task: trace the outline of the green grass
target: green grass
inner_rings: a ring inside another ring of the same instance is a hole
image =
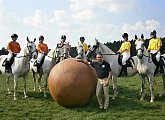
[[[157,86],[155,86],[155,98],[156,98],[154,103],[150,103],[150,94],[149,89],[148,82],[146,82],[146,87],[145,91],[146,95],[145,97],[145,101],[140,101],[139,90],[140,92],[140,82],[137,76],[129,78],[120,78],[118,81],[118,93],[119,91],[118,97],[114,100],[110,98],[110,105],[108,110],[103,112],[99,110],[96,98],[97,97],[93,97],[89,104],[83,107],[70,108],[66,108],[59,105],[54,101],[48,91],[48,97],[46,98],[43,97],[43,93],[38,92],[33,92],[33,83],[32,78],[30,73],[29,78],[27,82],[27,92],[29,97],[25,99],[23,96],[23,83],[22,79],[19,79],[18,94],[18,98],[15,102],[13,99],[13,94],[7,94],[7,87],[5,79],[5,76],[1,75],[0,78],[0,119],[3,120],[33,120],[37,119],[38,120],[47,120],[56,119],[66,120],[70,119],[73,120],[97,120],[95,119],[102,120],[108,119],[115,120],[133,120],[137,119],[144,120],[161,120],[165,119],[165,97],[160,98],[158,95],[162,88],[162,81],[161,77],[157,77],[156,80]],[[11,87],[13,91],[13,80],[10,80]],[[110,87],[110,94],[113,94],[112,88],[112,84]]]

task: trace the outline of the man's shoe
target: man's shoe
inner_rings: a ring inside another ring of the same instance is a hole
[[[108,106],[107,106],[103,108],[105,109],[103,110],[107,110],[108,108]]]
[[[103,106],[100,106],[100,110],[103,110],[104,109]]]

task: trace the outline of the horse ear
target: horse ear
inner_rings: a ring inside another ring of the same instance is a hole
[[[144,39],[144,35],[142,33],[141,35],[141,39]]]
[[[36,38],[34,38],[34,43],[36,40]]]
[[[135,40],[137,40],[138,39],[136,33],[135,36]]]
[[[30,42],[29,38],[27,36],[27,42]]]
[[[95,38],[95,43],[98,44],[98,39]]]

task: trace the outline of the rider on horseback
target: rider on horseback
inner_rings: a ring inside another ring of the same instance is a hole
[[[123,58],[122,60],[122,64],[123,76],[127,76],[127,69],[126,62],[130,57],[130,52],[131,44],[128,40],[128,34],[127,33],[123,33],[122,37],[124,38],[124,41],[121,46],[117,53],[118,53],[122,54]]]
[[[48,51],[48,47],[47,44],[43,43],[44,41],[44,37],[41,35],[39,38],[39,44],[37,46],[38,55],[37,60],[37,72],[40,73],[41,68],[42,64],[41,66],[42,63],[40,62],[44,59],[45,55],[47,55]]]
[[[12,36],[11,34],[12,41],[9,42],[7,48],[8,52],[9,51],[7,59],[5,66],[6,68],[6,72],[10,72],[11,71],[10,67],[11,67],[13,61],[12,60],[21,50],[20,44],[17,42],[16,41],[18,37],[18,35],[17,34],[13,34]]]
[[[58,48],[63,47],[63,45],[67,44],[66,41],[66,36],[64,35],[62,35],[61,38],[60,44],[59,42],[57,45]]]
[[[162,43],[160,38],[157,38],[156,33],[156,32],[154,29],[153,32],[150,33],[151,39],[149,42],[149,45],[147,50],[151,53],[151,57],[152,56],[156,55],[155,56],[157,64],[160,68],[160,73],[164,73],[164,71],[163,64],[164,64],[162,60],[160,60],[161,53],[160,52],[160,48],[162,47]]]
[[[88,50],[88,46],[85,42],[84,44],[85,38],[84,37],[80,37],[80,44],[82,44],[84,48],[85,54],[86,54]]]

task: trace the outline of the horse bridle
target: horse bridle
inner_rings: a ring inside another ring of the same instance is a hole
[[[118,54],[105,53],[101,53],[101,52],[99,49],[99,42],[97,42],[96,45],[92,46],[95,48],[92,50],[89,49],[90,52],[94,53],[98,47],[98,53],[100,53],[103,55],[116,55]]]
[[[16,58],[28,57],[32,57],[32,54],[35,52],[37,52],[37,50],[35,50],[31,52],[30,48],[27,44],[27,46],[29,53],[29,54],[22,56],[16,56]]]
[[[152,61],[151,60],[151,56],[149,55],[145,55],[144,53],[144,49],[140,48],[139,48],[136,50],[137,54],[140,49],[142,52],[142,56],[139,58],[138,54],[137,56],[140,60],[141,58],[142,60],[143,56],[148,57],[148,62],[151,63]]]

